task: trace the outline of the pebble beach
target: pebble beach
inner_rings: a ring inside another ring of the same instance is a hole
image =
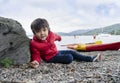
[[[35,69],[31,68],[28,64],[24,64],[19,66],[15,65],[8,68],[2,67],[0,67],[0,83],[120,83],[120,50],[118,51],[103,51],[85,52],[80,52],[81,54],[90,55],[90,56],[95,55],[98,53],[102,53],[102,61],[98,62],[82,62],[74,61],[70,64],[65,64],[45,63],[43,60],[39,67]]]

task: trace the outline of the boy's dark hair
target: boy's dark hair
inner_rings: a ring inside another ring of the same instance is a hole
[[[36,33],[34,32],[37,32],[41,30],[41,28],[48,28],[49,32],[50,30],[49,25],[46,19],[40,18],[38,18],[34,20],[31,24],[31,29],[34,34]]]

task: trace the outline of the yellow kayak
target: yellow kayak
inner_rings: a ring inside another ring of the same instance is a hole
[[[93,43],[80,44],[77,44],[73,46],[73,49],[77,50],[81,50],[85,51],[87,46],[96,45],[102,44],[102,41],[97,41]],[[70,48],[70,46],[67,47]]]
[[[112,42],[114,43],[110,43],[102,44],[103,43],[99,44],[101,43],[93,44],[82,44],[72,45],[68,45],[67,48],[72,49],[79,51],[99,51],[112,50],[116,50],[120,49],[120,42]]]

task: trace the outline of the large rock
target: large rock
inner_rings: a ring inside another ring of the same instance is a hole
[[[8,58],[13,61],[13,64],[19,64],[17,65],[27,63],[30,61],[30,57],[29,44],[30,39],[26,36],[25,30],[23,29],[21,24],[18,22],[14,20],[6,18],[0,17],[0,60],[2,60],[6,58]]]

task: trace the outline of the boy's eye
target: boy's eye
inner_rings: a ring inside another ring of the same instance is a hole
[[[48,29],[47,28],[43,28],[43,31],[47,31]]]
[[[39,30],[35,32],[37,33],[41,32],[39,31]]]
[[[45,31],[46,31],[46,29],[42,30]]]

